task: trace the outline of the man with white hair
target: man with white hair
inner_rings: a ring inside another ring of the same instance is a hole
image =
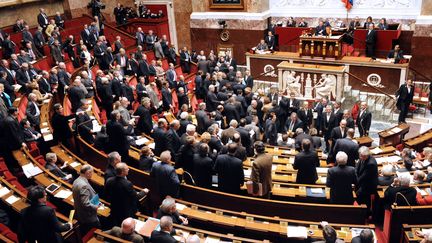
[[[370,155],[370,151],[368,147],[362,146],[359,150],[359,161],[356,167],[356,172],[358,179],[358,183],[356,188],[357,200],[358,204],[366,204],[370,209],[370,203],[371,203],[370,199],[372,194],[376,194],[377,190],[378,178],[378,174],[377,163],[374,157]]]
[[[186,133],[185,133],[182,135],[180,140],[182,145],[188,144],[187,143],[187,137],[189,136],[196,137],[196,126],[193,124],[188,124],[186,127]]]
[[[382,176],[379,176],[378,180],[378,184],[381,186],[390,186],[393,182],[394,178],[393,173],[393,166],[390,164],[384,165],[381,171]]]
[[[187,111],[186,113],[185,111],[180,113],[180,127],[178,131],[177,132],[180,137],[184,134],[186,133],[186,129],[189,124],[191,124],[191,123],[188,119],[189,115]],[[196,115],[198,112],[197,110]]]
[[[152,135],[153,138],[155,143],[154,152],[155,155],[158,156],[164,151],[168,149],[168,140],[166,135],[168,127],[168,123],[165,118],[161,118],[158,120],[158,124],[154,131]]]
[[[215,93],[215,87],[214,85],[210,85],[209,88],[206,98],[207,111],[210,112],[215,111],[218,105],[222,104],[221,101],[219,101]]]
[[[408,174],[401,174],[399,177],[395,178],[393,182],[386,190],[384,194],[384,205],[388,210],[395,202],[399,206],[413,206],[417,205],[416,197],[417,193],[416,189],[414,187],[410,187],[411,176]]]
[[[81,105],[81,100],[85,99],[85,93],[81,87],[81,80],[79,79],[75,79],[72,86],[68,90],[68,96],[71,103],[72,108],[72,112],[76,112],[76,111]]]
[[[197,127],[198,133],[202,134],[202,133],[206,131],[211,124],[211,122],[206,111],[205,112],[206,107],[206,103],[203,102],[198,105],[198,109],[195,114],[197,122]]]
[[[131,241],[133,243],[144,243],[144,240],[142,236],[136,233],[135,232],[135,227],[136,223],[134,219],[130,217],[125,219],[124,219],[121,225],[121,228],[117,226],[115,226],[111,229],[104,232],[108,234],[122,239],[127,241]]]
[[[171,217],[167,216],[163,216],[160,220],[160,230],[154,230],[152,231],[150,239],[152,243],[174,243],[178,242],[171,234],[171,233],[173,229],[173,223]]]
[[[230,141],[228,140],[233,140],[234,134],[238,132],[237,131],[236,129],[238,125],[238,123],[235,119],[231,120],[229,124],[230,126],[230,127],[222,131],[221,138],[221,140],[223,144],[226,144]]]
[[[180,183],[178,176],[174,168],[171,163],[171,152],[168,150],[161,152],[160,161],[154,163],[151,170],[150,175],[155,178],[156,183],[159,193],[161,199],[165,199],[166,196],[177,197]]]
[[[328,170],[326,186],[330,188],[330,202],[333,204],[345,204],[352,205],[354,201],[352,192],[353,186],[357,184],[357,178],[354,167],[347,166],[348,156],[345,152],[341,151],[336,154],[336,160],[337,166],[333,167]]]
[[[40,124],[40,110],[37,103],[37,97],[34,93],[30,93],[28,96],[28,101],[26,111],[26,115],[28,119],[32,125],[38,128]]]
[[[168,142],[168,150],[170,150],[171,154],[174,155],[176,154],[179,149],[181,145],[181,143],[180,138],[177,132],[179,130],[180,126],[180,122],[178,120],[174,120],[170,123],[170,127],[168,130],[166,134]]]

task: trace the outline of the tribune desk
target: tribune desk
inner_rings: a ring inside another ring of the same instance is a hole
[[[326,59],[324,58],[339,59],[342,53],[341,48],[343,35],[338,36],[300,36],[299,41],[299,52],[300,56],[309,56],[312,58],[316,57]]]

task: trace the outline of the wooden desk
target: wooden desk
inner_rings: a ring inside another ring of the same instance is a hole
[[[380,141],[380,145],[388,145],[395,146],[403,142],[403,139],[405,135],[409,132],[410,127],[407,123],[402,123],[394,127],[390,128],[378,133],[379,135]]]
[[[432,143],[432,129],[430,129],[425,132],[415,137],[408,139],[404,139],[404,144],[405,146],[416,150],[417,151],[422,151],[423,147],[429,146],[430,143]]]
[[[415,233],[418,231],[422,231],[422,229],[430,229],[432,228],[432,224],[415,225],[403,224],[403,228],[404,240],[405,243],[415,243],[419,242],[423,240],[424,239],[420,237]]]
[[[353,139],[359,144],[359,147],[364,146],[370,147],[372,145],[373,139],[367,136],[362,136],[364,137],[358,137]]]
[[[299,52],[300,56],[309,56],[313,58],[316,57],[337,59],[341,59],[340,58],[342,54],[341,49],[341,43],[343,35],[338,36],[300,36],[299,45]]]

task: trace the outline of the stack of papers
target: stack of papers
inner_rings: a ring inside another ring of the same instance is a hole
[[[47,142],[53,140],[53,135],[51,134],[45,134],[44,136],[43,134],[44,141]]]
[[[71,163],[70,162],[70,166],[74,168],[80,165],[82,165],[78,162],[75,161]]]
[[[149,148],[154,150],[155,148],[155,143],[152,143],[148,145]]]
[[[383,150],[378,147],[375,148],[370,151],[374,154],[378,154],[383,152]]]
[[[6,200],[9,204],[12,204],[18,201],[19,199],[19,198],[13,195],[9,196]]]
[[[317,173],[327,174],[325,173],[327,173],[329,168],[323,167],[317,167],[316,169]]]
[[[214,237],[208,236],[205,241],[205,243],[219,243],[220,241],[220,239]]]
[[[244,174],[245,178],[249,178],[250,180],[251,176],[252,170],[244,170]]]
[[[99,125],[98,121],[94,120],[92,122],[92,128],[93,132],[94,132],[96,133],[101,131],[102,126]]]
[[[310,189],[312,194],[322,194],[323,193],[323,189],[321,188],[312,188]]]
[[[390,163],[394,163],[399,161],[400,159],[401,161],[401,157],[394,155],[392,156],[376,158],[377,164]]]
[[[394,133],[400,133],[398,132],[402,131],[402,129],[398,127],[394,127],[394,128],[390,130]]]
[[[40,130],[42,134],[50,133],[50,131],[49,127],[44,127],[46,128],[41,128]]]
[[[290,238],[300,238],[305,239],[308,237],[307,228],[303,226],[287,226],[287,237]]]
[[[22,169],[27,178],[29,178],[37,175],[41,173],[42,173],[42,171],[39,167],[35,166],[31,163],[25,164],[27,165],[22,166]]]
[[[138,228],[136,224],[136,231],[140,234],[149,238],[153,230],[157,230],[159,228],[159,224],[160,220],[158,219],[153,218],[149,217],[144,223],[145,224],[140,224]]]
[[[147,138],[143,137],[141,138],[140,138],[135,141],[136,145],[141,146],[148,142],[149,140]]]
[[[3,186],[0,190],[0,197],[2,197],[10,192],[10,190],[8,188],[4,187]]]
[[[186,208],[187,208],[187,206],[183,204],[179,203],[176,203],[176,207],[178,211],[182,211],[183,210]]]
[[[65,199],[69,197],[71,194],[72,196],[72,191],[62,189],[62,191],[61,189],[58,193],[57,192],[54,196],[58,198]]]

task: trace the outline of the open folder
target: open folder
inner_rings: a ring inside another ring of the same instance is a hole
[[[100,204],[100,200],[98,194],[96,194],[90,201],[90,203],[96,206],[98,206]]]

